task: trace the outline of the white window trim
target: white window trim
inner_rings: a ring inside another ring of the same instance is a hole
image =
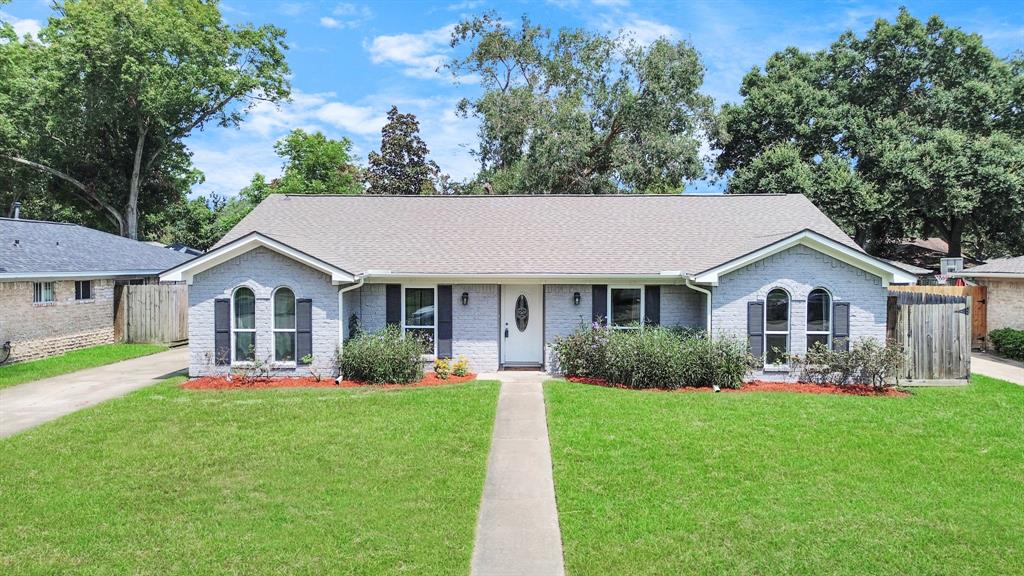
[[[833,297],[830,291],[823,287],[817,287],[809,291],[806,304],[808,313],[806,316],[807,325],[805,328],[805,353],[810,351],[809,336],[818,335],[826,335],[826,347],[831,350],[832,346],[832,317]],[[810,322],[809,317],[810,295],[816,291],[820,291],[824,293],[828,299],[826,307],[826,322],[827,330],[823,331],[812,331],[809,327]]]
[[[793,299],[789,291],[779,287],[773,287],[765,294],[764,316],[763,320],[764,332],[763,354],[764,360],[764,369],[768,371],[783,371],[788,370],[788,364],[772,364],[768,363],[768,336],[773,335],[786,335],[786,345],[785,354],[790,354],[792,349],[792,313]],[[768,303],[768,296],[775,291],[780,291],[786,295],[787,303],[787,331],[773,331],[768,329],[767,312],[769,308]]]
[[[232,291],[230,301],[230,321],[231,366],[250,366],[255,363],[256,353],[255,349],[253,350],[254,360],[237,360],[235,356],[236,348],[236,332],[254,333],[254,345],[256,340],[256,318],[258,315],[255,309],[256,298],[254,289],[246,285],[242,285],[237,287]],[[240,329],[236,327],[235,300],[237,292],[242,289],[247,289],[253,294],[254,302],[254,328],[250,329]]]
[[[639,324],[641,328],[644,326],[646,314],[645,290],[645,286],[627,285],[609,285],[607,292],[607,325],[611,328],[619,330],[627,330],[636,329],[635,327],[614,325],[613,321],[612,294],[613,290],[620,290],[624,289],[633,290],[639,289],[640,293],[640,311]]]
[[[436,356],[437,352],[437,334],[438,312],[437,284],[401,284],[401,300],[400,304],[401,324],[403,337],[405,336],[407,329],[431,329],[433,332],[433,350],[429,356]],[[410,325],[406,324],[406,289],[429,289],[433,290],[434,322],[433,326],[421,325]]]
[[[52,281],[41,281],[39,282],[33,282],[33,290],[32,303],[35,305],[48,305],[56,303],[56,282]],[[49,292],[51,299],[43,299],[44,289],[48,284],[50,288]],[[39,298],[37,301],[36,294],[38,290]]]
[[[272,355],[271,357],[274,364],[278,366],[297,366],[298,357],[291,361],[287,361],[277,360],[276,349],[276,333],[292,333],[293,337],[293,353],[297,354],[297,296],[294,289],[286,285],[276,287],[271,296],[271,317],[272,337],[271,341]],[[291,290],[293,301],[293,327],[290,329],[280,329],[276,327],[276,293],[283,289]]]

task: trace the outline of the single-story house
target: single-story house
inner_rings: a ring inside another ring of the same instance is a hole
[[[307,355],[320,370],[331,369],[337,352],[356,329],[374,331],[391,323],[432,342],[434,356],[468,358],[475,372],[527,366],[557,371],[551,352],[552,341],[594,321],[629,330],[643,323],[694,328],[744,338],[759,356],[776,347],[800,354],[810,342],[843,345],[851,337],[885,338],[887,285],[914,282],[915,276],[867,254],[802,195],[423,196],[419,197],[270,195],[207,253],[162,274],[161,279],[189,283],[191,375],[215,374],[253,361],[270,362],[283,373],[305,374]],[[787,371],[770,352],[765,369]]]
[[[156,283],[160,272],[189,260],[194,256],[72,224],[7,218],[0,218],[0,345],[10,344],[10,361],[28,360],[57,354],[73,349],[114,342],[115,283]]]
[[[993,259],[984,264],[956,273],[956,277],[964,278],[986,287],[987,330],[1006,328],[1024,330],[1024,256],[1011,258]]]

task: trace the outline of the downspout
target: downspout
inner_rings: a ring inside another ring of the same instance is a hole
[[[706,298],[706,338],[711,339],[712,337],[712,295],[710,290],[695,285],[691,283],[691,277],[684,275],[685,285],[689,288],[698,292],[705,294]]]
[[[339,325],[338,342],[338,352],[341,353],[344,343],[345,318],[343,301],[345,293],[359,288],[363,286],[365,279],[365,275],[358,276],[358,280],[355,284],[339,289],[338,294]],[[336,380],[339,384],[343,378],[340,372]]]

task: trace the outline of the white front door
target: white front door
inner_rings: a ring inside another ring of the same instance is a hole
[[[543,285],[503,285],[501,297],[502,317],[501,327],[502,347],[502,362],[506,365],[540,365],[543,361]]]

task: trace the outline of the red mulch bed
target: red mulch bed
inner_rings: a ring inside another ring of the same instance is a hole
[[[725,393],[778,392],[812,394],[901,397],[910,395],[906,391],[890,388],[879,391],[869,386],[861,385],[853,385],[841,386],[800,382],[796,383],[773,381],[756,380],[744,383],[740,389],[721,389]],[[568,381],[580,383],[624,389],[629,388],[622,385],[611,384],[604,380],[595,378],[568,377]],[[643,391],[662,392],[714,392],[709,388],[701,388],[685,387],[674,390],[656,389],[646,389]]]
[[[370,384],[365,382],[352,380],[344,380],[339,384],[332,378],[323,378],[319,381],[311,377],[273,378],[260,378],[245,380],[237,377],[231,380],[221,376],[208,376],[189,380],[182,384],[182,388],[193,390],[265,389],[272,388],[358,388],[362,387],[386,389],[437,386],[467,382],[476,379],[476,373],[470,373],[465,376],[458,376],[452,375],[446,380],[438,378],[435,373],[429,372],[420,381],[408,384]]]

